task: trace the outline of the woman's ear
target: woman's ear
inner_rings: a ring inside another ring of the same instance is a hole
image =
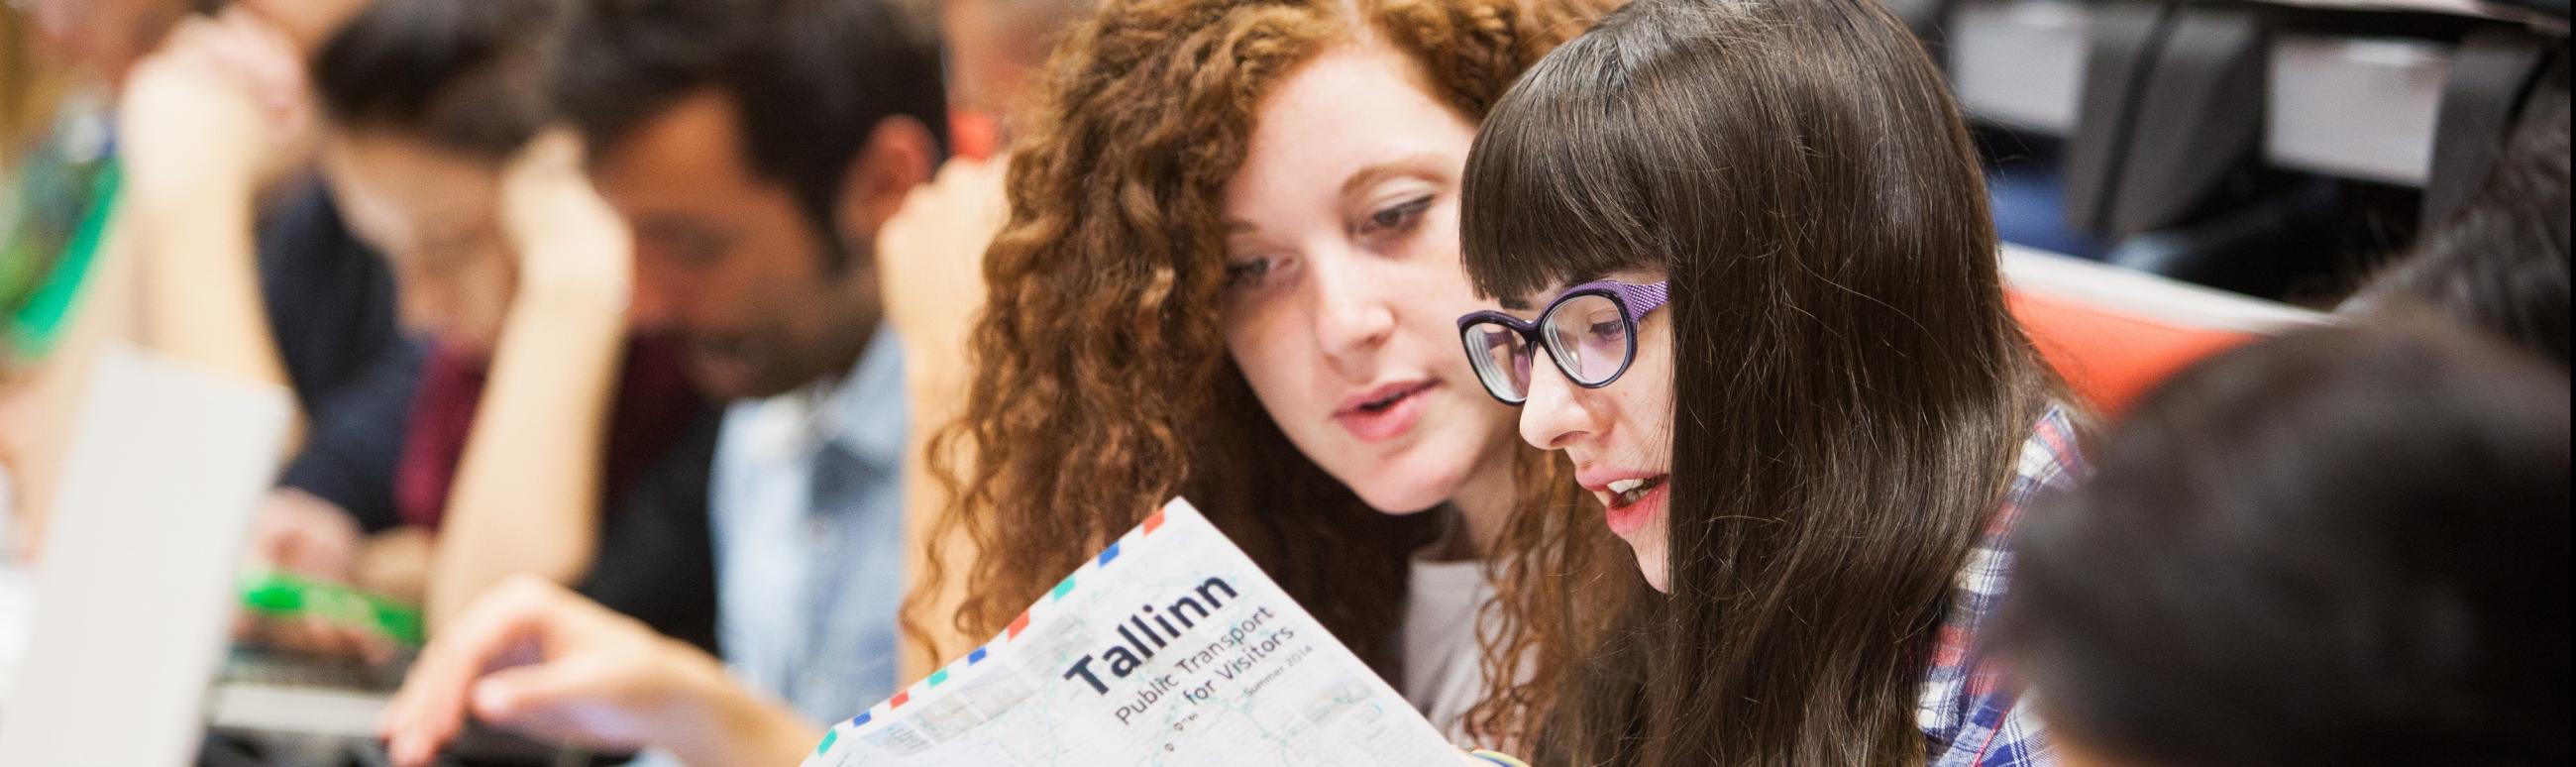
[[[900,208],[911,190],[931,179],[938,156],[937,143],[925,125],[912,117],[898,115],[878,122],[858,154],[852,159],[838,213],[840,220],[864,227],[862,234],[871,239]]]

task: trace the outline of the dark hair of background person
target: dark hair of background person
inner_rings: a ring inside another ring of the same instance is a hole
[[[543,78],[543,61],[549,34],[560,19],[563,4],[554,0],[376,0],[335,33],[313,57],[312,78],[323,113],[330,121],[348,130],[387,130],[424,139],[433,145],[497,165],[508,160],[552,120],[553,114]]]
[[[1668,597],[1635,588],[1586,617],[1592,633],[1539,728],[1533,763],[1579,765],[1839,765],[1921,763],[1928,748],[1915,714],[1955,577],[2009,489],[2018,455],[2058,389],[2004,304],[1997,245],[1975,151],[1936,67],[1905,27],[1873,0],[1638,0],[1540,62],[1492,111],[1468,161],[1462,229],[1468,270],[1482,293],[1511,299],[1631,267],[1660,267],[1670,275],[1674,355]]]
[[[51,124],[53,106],[62,89],[61,75],[36,55],[37,31],[34,21],[13,5],[0,4],[0,171],[10,170],[22,153],[29,151]]]
[[[849,257],[837,211],[854,161],[880,122],[900,115],[922,123],[944,155],[948,145],[947,101],[935,24],[910,22],[891,0],[584,0],[567,25],[552,77],[554,94],[565,115],[594,148],[613,147],[680,100],[710,88],[731,98],[741,126],[742,152],[755,176],[786,186],[823,243],[832,269],[843,268]]]
[[[2019,577],[2001,616],[2003,653],[2043,693],[2043,717],[2069,743],[2117,763],[2228,767],[2372,764],[2563,765],[2570,760],[2570,388],[2565,372],[2456,330],[2338,328],[2297,333],[2231,351],[2182,373],[2143,400],[2101,444],[2094,477],[2071,494],[2033,510],[2017,545]]]
[[[2507,340],[2564,368],[2570,364],[2570,87],[2568,59],[2563,53],[2535,86],[2486,179],[2457,213],[2421,237],[2413,249],[2363,288],[2351,304],[2363,312],[2418,304]]]
[[[931,569],[906,613],[912,636],[927,641],[938,620],[969,637],[989,636],[1076,565],[1174,496],[1186,496],[1343,642],[1387,676],[1395,676],[1409,557],[1438,531],[1436,514],[1396,516],[1374,511],[1287,441],[1231,360],[1219,320],[1226,308],[1224,188],[1246,160],[1263,96],[1330,47],[1364,41],[1385,46],[1419,67],[1407,79],[1473,124],[1522,70],[1599,15],[1602,3],[1582,0],[1111,0],[1059,44],[1015,135],[1006,185],[1012,213],[984,258],[990,296],[969,343],[975,371],[961,416],[934,437],[932,466],[955,498],[932,542]],[[1538,450],[1522,450],[1521,516],[1567,521],[1574,515],[1528,512],[1571,506],[1575,489]],[[1497,552],[1532,549],[1546,535],[1608,541],[1596,525],[1557,535],[1536,526],[1504,531]],[[973,543],[977,560],[963,573],[942,570],[941,541],[959,533]],[[1555,669],[1541,642],[1519,645],[1527,661],[1507,668],[1545,676]],[[923,613],[960,576],[965,600],[953,616]]]

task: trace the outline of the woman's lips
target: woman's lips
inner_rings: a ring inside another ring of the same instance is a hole
[[[1663,509],[1668,496],[1669,484],[1666,477],[1656,477],[1652,487],[1646,490],[1633,501],[1624,505],[1616,504],[1617,496],[1611,496],[1605,503],[1605,524],[1616,535],[1626,538],[1633,536],[1644,528]]]
[[[1436,386],[1436,382],[1420,382],[1388,387],[1341,409],[1333,415],[1334,420],[1362,442],[1380,442],[1396,438],[1409,431],[1422,418],[1426,405],[1423,394]]]

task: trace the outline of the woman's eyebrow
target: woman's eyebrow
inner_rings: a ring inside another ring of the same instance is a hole
[[[1345,197],[1355,196],[1388,178],[1403,176],[1415,176],[1437,181],[1447,181],[1449,175],[1438,170],[1449,156],[1438,152],[1421,152],[1385,162],[1370,165],[1352,174],[1341,186],[1341,195]]]
[[[1225,247],[1230,249],[1248,241],[1261,239],[1263,229],[1258,225],[1248,221],[1230,219],[1223,222],[1223,235]]]

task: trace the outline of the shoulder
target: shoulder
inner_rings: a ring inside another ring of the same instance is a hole
[[[1995,694],[1983,698],[1964,728],[1947,745],[1934,747],[1927,764],[1931,767],[2054,767],[2059,763],[2043,734],[2042,724],[2030,711],[2030,705],[2014,696]]]
[[[2074,484],[2086,471],[2072,415],[2062,406],[2050,408],[2033,426],[2021,449],[2001,505],[1955,578],[1948,612],[1936,642],[1935,657],[1918,710],[1919,725],[1933,744],[1933,764],[2000,767],[2049,764],[2036,720],[2028,715],[2017,693],[1980,652],[1984,632],[2007,590],[2013,569],[2012,532],[2023,510],[2036,498]]]
[[[1975,544],[1955,583],[1959,604],[1955,605],[1950,622],[1972,636],[1982,625],[2004,589],[2012,568],[2011,535],[2023,512],[2033,501],[2074,484],[2086,471],[2072,419],[2063,407],[2051,407],[2034,425],[2019,454],[2011,480],[1998,509]]]
[[[2007,527],[2013,513],[2044,492],[2070,486],[2084,474],[2086,467],[2073,417],[2063,405],[2051,406],[2034,426],[2024,443],[2016,464],[2014,478],[2006,494],[2004,506],[2005,517],[1999,519],[1996,527]]]

